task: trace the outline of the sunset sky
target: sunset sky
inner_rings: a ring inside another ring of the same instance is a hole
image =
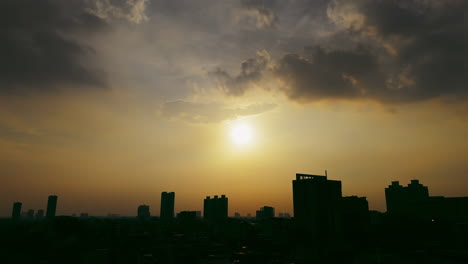
[[[253,213],[262,205],[274,206],[277,212],[292,212],[292,181],[297,173],[323,174],[328,169],[328,178],[342,181],[343,195],[367,196],[370,209],[385,211],[384,188],[395,179],[406,185],[412,179],[418,179],[429,188],[430,195],[468,196],[468,21],[468,1],[459,0],[170,0],[1,0],[0,9],[0,216],[10,216],[13,201],[23,201],[23,209],[45,209],[48,194],[59,195],[57,215],[87,212],[91,215],[135,215],[139,204],[150,204],[152,215],[159,215],[161,191],[175,191],[177,210],[202,210],[204,196],[226,194],[229,199],[229,215]]]

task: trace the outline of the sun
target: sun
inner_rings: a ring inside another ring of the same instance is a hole
[[[253,136],[251,128],[246,124],[235,124],[231,129],[231,139],[235,145],[245,145],[251,142]]]

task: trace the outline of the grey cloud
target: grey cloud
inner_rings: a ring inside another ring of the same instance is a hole
[[[309,47],[304,51],[305,55],[301,56],[297,54],[288,54],[281,58],[273,71],[275,77],[277,77],[281,84],[281,88],[290,99],[298,101],[312,101],[327,98],[357,98],[367,96],[369,92],[364,84],[368,83],[375,84],[372,76],[378,75],[378,66],[375,58],[364,50],[344,51],[326,51],[320,47]]]
[[[251,17],[255,18],[256,27],[260,29],[263,28],[276,28],[277,24],[279,23],[279,19],[277,15],[270,6],[275,6],[276,1],[252,0],[241,0],[240,2],[244,13],[244,15],[253,16]]]
[[[245,61],[241,64],[241,71],[237,76],[233,77],[228,73],[224,70],[219,68],[213,71],[209,72],[209,76],[213,78],[217,84],[218,87],[228,95],[237,96],[243,95],[247,89],[262,80],[263,74],[264,71],[269,68],[271,59],[268,53],[264,50],[257,52],[257,56],[254,58],[250,58]]]
[[[115,18],[120,19],[124,19],[132,23],[138,24],[145,21],[149,19],[145,13],[149,0],[122,0],[118,1],[104,0],[88,0],[90,6],[87,10],[98,17],[104,19],[111,19]]]
[[[171,118],[183,120],[192,123],[213,123],[234,119],[241,116],[246,116],[258,114],[274,109],[277,106],[273,104],[252,104],[242,108],[228,108],[220,103],[202,103],[182,101],[175,101],[167,102],[162,105],[161,112],[162,115],[167,118]]]
[[[224,89],[228,95],[241,95],[252,86],[252,81],[260,87],[266,80],[267,72],[271,72],[280,85],[280,89],[293,101],[308,102],[323,99],[370,99],[385,103],[396,104],[436,99],[464,100],[468,99],[468,83],[466,67],[468,63],[468,25],[464,15],[468,10],[468,2],[455,0],[438,1],[420,0],[405,1],[401,0],[387,1],[359,0],[354,1],[337,0],[331,1],[326,12],[330,22],[335,26],[336,32],[329,36],[329,40],[321,39],[321,45],[306,46],[303,52],[288,52],[275,62],[271,60],[270,64],[275,67],[258,67],[252,75],[241,73],[236,78],[223,71],[219,72],[226,79]],[[340,38],[342,43],[332,43]]]
[[[329,7],[329,18],[350,34],[359,36],[359,40],[365,44],[376,53],[381,62],[381,68],[386,68],[385,77],[386,89],[383,94],[379,94],[378,100],[396,102],[410,102],[445,97],[453,97],[463,100],[467,98],[468,93],[467,89],[468,85],[465,66],[468,62],[468,55],[466,51],[468,44],[468,25],[464,16],[468,10],[468,2],[455,0],[437,1],[424,1],[420,0],[406,1],[372,1],[368,0],[350,1],[336,0]],[[384,50],[377,53],[379,46]],[[380,87],[370,87],[374,89],[383,89]]]
[[[93,63],[92,59],[95,54],[92,47],[78,40],[82,37],[106,31],[109,27],[104,21],[85,11],[86,7],[83,1],[77,0],[66,1],[56,0],[3,0],[0,9],[0,91],[9,93],[21,90],[43,90],[64,85],[71,86],[92,86],[101,87],[105,86],[105,76],[99,71],[91,67]]]

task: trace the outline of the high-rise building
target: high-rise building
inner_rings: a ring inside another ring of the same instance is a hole
[[[420,180],[411,180],[411,183],[406,187],[401,186],[398,181],[393,181],[392,184],[385,188],[385,195],[386,199],[387,211],[391,213],[401,213],[406,212],[412,208],[414,203],[428,199],[429,197],[428,187],[424,186],[418,182]]]
[[[204,219],[208,221],[210,223],[218,223],[224,221],[228,216],[228,199],[225,195],[221,195],[221,198],[216,195],[212,198],[209,197],[211,196],[207,196],[204,200]]]
[[[57,201],[58,197],[56,195],[52,195],[48,197],[47,209],[46,214],[47,218],[54,218],[56,214]]]
[[[138,207],[137,214],[138,218],[143,219],[148,219],[150,216],[150,207],[147,205],[141,205]]]
[[[341,187],[341,181],[328,180],[327,175],[318,175],[296,174],[296,180],[293,180],[293,199],[294,215],[297,225],[303,234],[317,241],[329,241],[334,239],[340,228],[339,219],[339,202],[342,196]]]
[[[162,222],[167,222],[171,221],[174,217],[175,192],[163,192],[162,191],[161,196],[161,197],[160,218]]]
[[[256,219],[261,221],[262,220],[273,218],[275,215],[275,210],[273,207],[267,206],[263,206],[265,207],[261,207],[259,211],[258,209],[256,212]]]
[[[21,211],[22,203],[20,202],[15,202],[13,205],[12,215],[12,219],[17,220],[19,220],[21,216]]]

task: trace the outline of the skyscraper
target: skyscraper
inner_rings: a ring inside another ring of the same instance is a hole
[[[175,192],[163,192],[162,191],[161,196],[161,197],[160,218],[162,222],[167,222],[171,221],[174,217]]]
[[[12,219],[15,220],[19,220],[21,215],[21,211],[22,203],[20,202],[15,202],[13,205],[12,215]]]
[[[293,198],[294,216],[298,225],[302,232],[317,241],[325,241],[334,239],[339,229],[339,216],[338,212],[339,202],[342,196],[341,187],[341,181],[328,180],[326,175],[318,175],[296,174],[296,180],[293,180]]]
[[[54,218],[56,214],[57,201],[58,197],[56,195],[52,195],[48,197],[47,209],[46,214],[47,218]]]
[[[223,194],[220,198],[216,195],[212,198],[209,197],[211,196],[207,196],[204,200],[204,219],[208,221],[210,223],[218,223],[224,221],[228,216],[228,198],[224,195]]]
[[[148,219],[150,216],[150,207],[147,205],[141,205],[138,207],[137,214],[138,218],[143,219]]]

